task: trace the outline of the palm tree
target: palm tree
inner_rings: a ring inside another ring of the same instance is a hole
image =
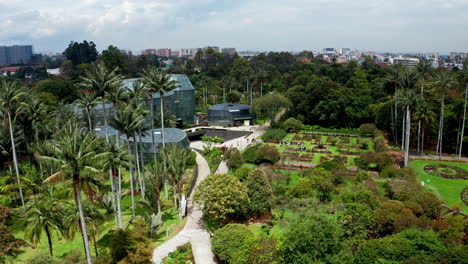
[[[188,150],[174,144],[173,144],[165,148],[164,148],[162,152],[162,156],[164,161],[167,165],[167,172],[169,175],[173,186],[174,196],[174,204],[176,208],[177,206],[178,194],[184,199],[185,194],[182,188],[186,180],[185,172],[186,164],[190,154]],[[182,216],[182,210],[180,213]]]
[[[426,100],[422,98],[423,99],[419,100],[417,106],[415,114],[415,119],[419,121],[421,121],[421,143],[419,151],[420,155],[422,155],[424,150],[424,146],[425,130],[427,124],[430,124],[434,122],[436,118],[436,113],[432,111],[430,104],[428,104]]]
[[[103,170],[103,165],[108,158],[109,154],[103,150],[105,146],[101,139],[92,133],[87,133],[79,127],[78,123],[74,120],[69,120],[63,126],[61,130],[56,133],[52,139],[44,143],[44,149],[46,149],[46,155],[38,154],[38,159],[57,168],[56,172],[48,178],[48,181],[52,181],[57,178],[71,179],[73,184],[73,190],[76,206],[78,207],[80,224],[85,251],[88,264],[92,263],[91,253],[90,249],[85,216],[82,204],[82,198],[81,194],[82,188],[82,179],[92,177],[100,174]],[[53,153],[52,155],[46,156],[48,153]]]
[[[164,93],[171,91],[175,89],[179,86],[177,81],[171,80],[171,76],[162,69],[158,69],[154,67],[152,67],[143,71],[143,83],[146,85],[147,89],[153,92],[159,92],[160,96],[161,127],[162,141],[163,147],[165,147],[165,142],[164,121]]]
[[[416,67],[417,72],[418,71],[421,82],[421,92],[420,94],[422,99],[424,96],[424,84],[425,80],[429,77],[432,70],[431,64],[426,60],[421,60]],[[417,151],[420,152],[420,145],[421,125],[421,121],[423,120],[419,120],[418,123],[418,127],[417,146]]]
[[[461,129],[460,142],[458,157],[459,161],[461,158],[462,148],[463,144],[464,134],[465,125],[466,117],[466,113],[468,94],[468,59],[466,59],[463,64],[463,67],[461,73],[460,71],[460,76],[462,80],[462,84],[464,81],[465,85],[465,90],[464,88],[465,96],[464,105],[463,118],[462,125]]]
[[[156,207],[157,209],[156,215],[161,212],[161,200],[160,198],[161,194],[161,190],[162,190],[165,177],[166,170],[164,168],[163,162],[158,162],[154,163],[150,163],[146,165],[146,169],[149,173],[148,177],[149,187],[149,198],[147,203],[155,202],[157,206],[148,206],[153,208]]]
[[[0,105],[3,111],[7,116],[8,120],[9,130],[11,142],[12,153],[15,170],[19,192],[22,204],[24,210],[26,209],[21,184],[20,176],[16,151],[16,147],[14,137],[14,132],[12,118],[12,114],[15,108],[15,105],[21,101],[21,98],[25,96],[25,92],[19,87],[16,82],[10,82],[3,80],[0,85]]]
[[[22,105],[21,112],[26,115],[26,116],[32,127],[34,131],[35,141],[39,143],[39,127],[43,121],[44,118],[47,112],[46,106],[42,104],[37,98],[33,98],[29,97],[28,99],[29,99],[28,103]]]
[[[398,131],[397,127],[398,121],[397,115],[398,117],[398,112],[397,103],[395,99],[399,85],[399,81],[401,73],[400,67],[396,65],[396,66],[392,67],[390,71],[385,78],[387,82],[391,83],[394,87],[394,94],[393,101],[394,103],[392,107],[393,108],[391,112],[392,126],[392,132],[395,144],[398,145]]]
[[[116,117],[112,118],[110,123],[113,128],[126,135],[127,147],[128,153],[131,154],[130,139],[134,134],[137,129],[145,122],[143,116],[140,115],[139,111],[135,110],[131,103],[130,105],[124,105],[116,109]],[[135,163],[134,165],[131,157],[130,160],[130,183],[132,202],[132,211],[133,219],[135,216],[135,204],[133,183],[134,181],[134,171]]]
[[[121,178],[120,167],[130,167],[130,159],[129,154],[125,147],[117,145],[116,142],[112,141],[108,146],[107,152],[109,152],[109,158],[106,163],[106,167],[112,171],[111,186],[112,196],[112,204],[114,211],[115,220],[115,224],[116,228],[122,228],[123,224],[122,219],[122,214],[120,200],[121,202]]]
[[[404,125],[405,136],[404,140],[405,144],[404,149],[405,153],[404,158],[404,166],[407,167],[409,158],[410,133],[411,125],[411,107],[417,102],[417,97],[414,89],[417,83],[418,79],[417,72],[411,69],[404,70],[400,76],[399,84],[402,88],[397,94],[397,100],[399,105],[403,106],[406,110],[405,127]]]
[[[451,72],[447,70],[441,70],[435,77],[434,84],[439,91],[441,95],[441,103],[440,114],[438,134],[438,139],[436,149],[436,154],[439,154],[439,158],[441,158],[442,152],[442,146],[443,132],[444,120],[445,98],[445,94],[447,89],[451,89],[455,86],[457,82]]]
[[[85,92],[87,93],[82,93],[80,94],[80,98],[76,100],[76,105],[81,108],[82,108],[85,115],[85,119],[87,119],[88,123],[89,131],[92,132],[94,127],[92,122],[93,110],[96,105],[98,105],[99,102],[95,93],[93,92]]]
[[[107,68],[103,62],[97,64],[93,64],[90,70],[85,73],[85,76],[80,76],[81,80],[80,86],[94,92],[96,96],[101,97],[101,101],[103,109],[103,115],[105,127],[105,134],[106,142],[109,142],[108,135],[108,117],[106,108],[105,103],[106,95],[117,87],[121,86],[122,80],[122,76],[118,74],[118,68],[116,68],[111,71]]]
[[[41,198],[39,203],[28,207],[25,213],[25,219],[24,223],[25,237],[32,242],[35,247],[40,241],[43,231],[44,231],[48,239],[49,251],[50,255],[53,256],[53,251],[52,236],[54,231],[57,231],[63,234],[64,232],[60,224],[64,217],[63,212],[62,203],[54,199],[53,195],[49,192],[48,188],[42,191],[45,195]]]

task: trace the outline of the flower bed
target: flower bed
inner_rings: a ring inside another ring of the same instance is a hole
[[[468,179],[468,171],[458,167],[442,164],[439,164],[435,165],[427,165],[424,167],[424,171],[432,175],[450,179]]]

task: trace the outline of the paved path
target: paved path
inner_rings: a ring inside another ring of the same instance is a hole
[[[412,159],[430,159],[439,160],[456,161],[467,162],[468,160],[468,158],[466,157],[461,157],[460,161],[458,158],[459,157],[445,156],[441,156],[440,160],[438,155],[429,154],[417,155],[415,155],[410,153],[409,157]]]
[[[168,256],[169,253],[175,251],[177,247],[190,242],[192,246],[192,250],[194,255],[195,263],[200,264],[214,264],[214,256],[211,250],[210,234],[206,230],[202,219],[203,213],[197,206],[193,204],[191,197],[188,198],[188,217],[187,222],[182,231],[181,231],[172,238],[156,248],[153,253],[153,262],[158,264],[162,263],[162,259]],[[198,176],[196,182],[196,187],[209,175],[210,171],[207,161],[196,151],[196,159],[198,167]]]

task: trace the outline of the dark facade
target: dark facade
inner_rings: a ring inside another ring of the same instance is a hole
[[[31,45],[27,45],[21,46],[16,45],[14,46],[0,46],[0,65],[17,64],[28,64],[31,60],[33,53],[32,47]]]
[[[222,104],[214,105],[209,108],[208,113],[208,120],[209,124],[220,125],[233,125],[237,123],[241,123],[247,120],[254,121],[256,118],[256,116],[250,112],[250,105],[238,104],[224,103]]]

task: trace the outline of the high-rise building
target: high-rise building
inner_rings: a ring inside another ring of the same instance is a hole
[[[234,48],[222,48],[222,53],[232,55],[235,53],[236,53],[236,49]]]
[[[157,54],[158,56],[165,57],[170,57],[171,55],[171,49],[167,48],[163,48],[161,49],[157,49],[156,55]]]
[[[0,46],[0,65],[4,65],[8,64],[7,61],[7,51],[6,53],[7,48],[3,46]]]
[[[458,58],[461,59],[466,58],[468,57],[468,53],[466,52],[450,52],[450,58],[451,60],[458,59]]]
[[[171,51],[171,56],[174,57],[179,57],[180,56],[180,52],[178,51]]]
[[[146,49],[144,50],[143,50],[141,54],[143,55],[147,55],[154,54],[155,56],[156,52],[156,49]]]
[[[13,46],[0,46],[0,65],[15,64],[22,64],[20,63],[26,64],[30,62],[33,54],[32,45],[26,45],[18,46],[20,45],[15,45]]]
[[[351,49],[349,48],[342,48],[340,54],[346,56],[351,54]]]
[[[324,48],[323,50],[323,54],[328,55],[335,55],[336,53],[334,48]]]

